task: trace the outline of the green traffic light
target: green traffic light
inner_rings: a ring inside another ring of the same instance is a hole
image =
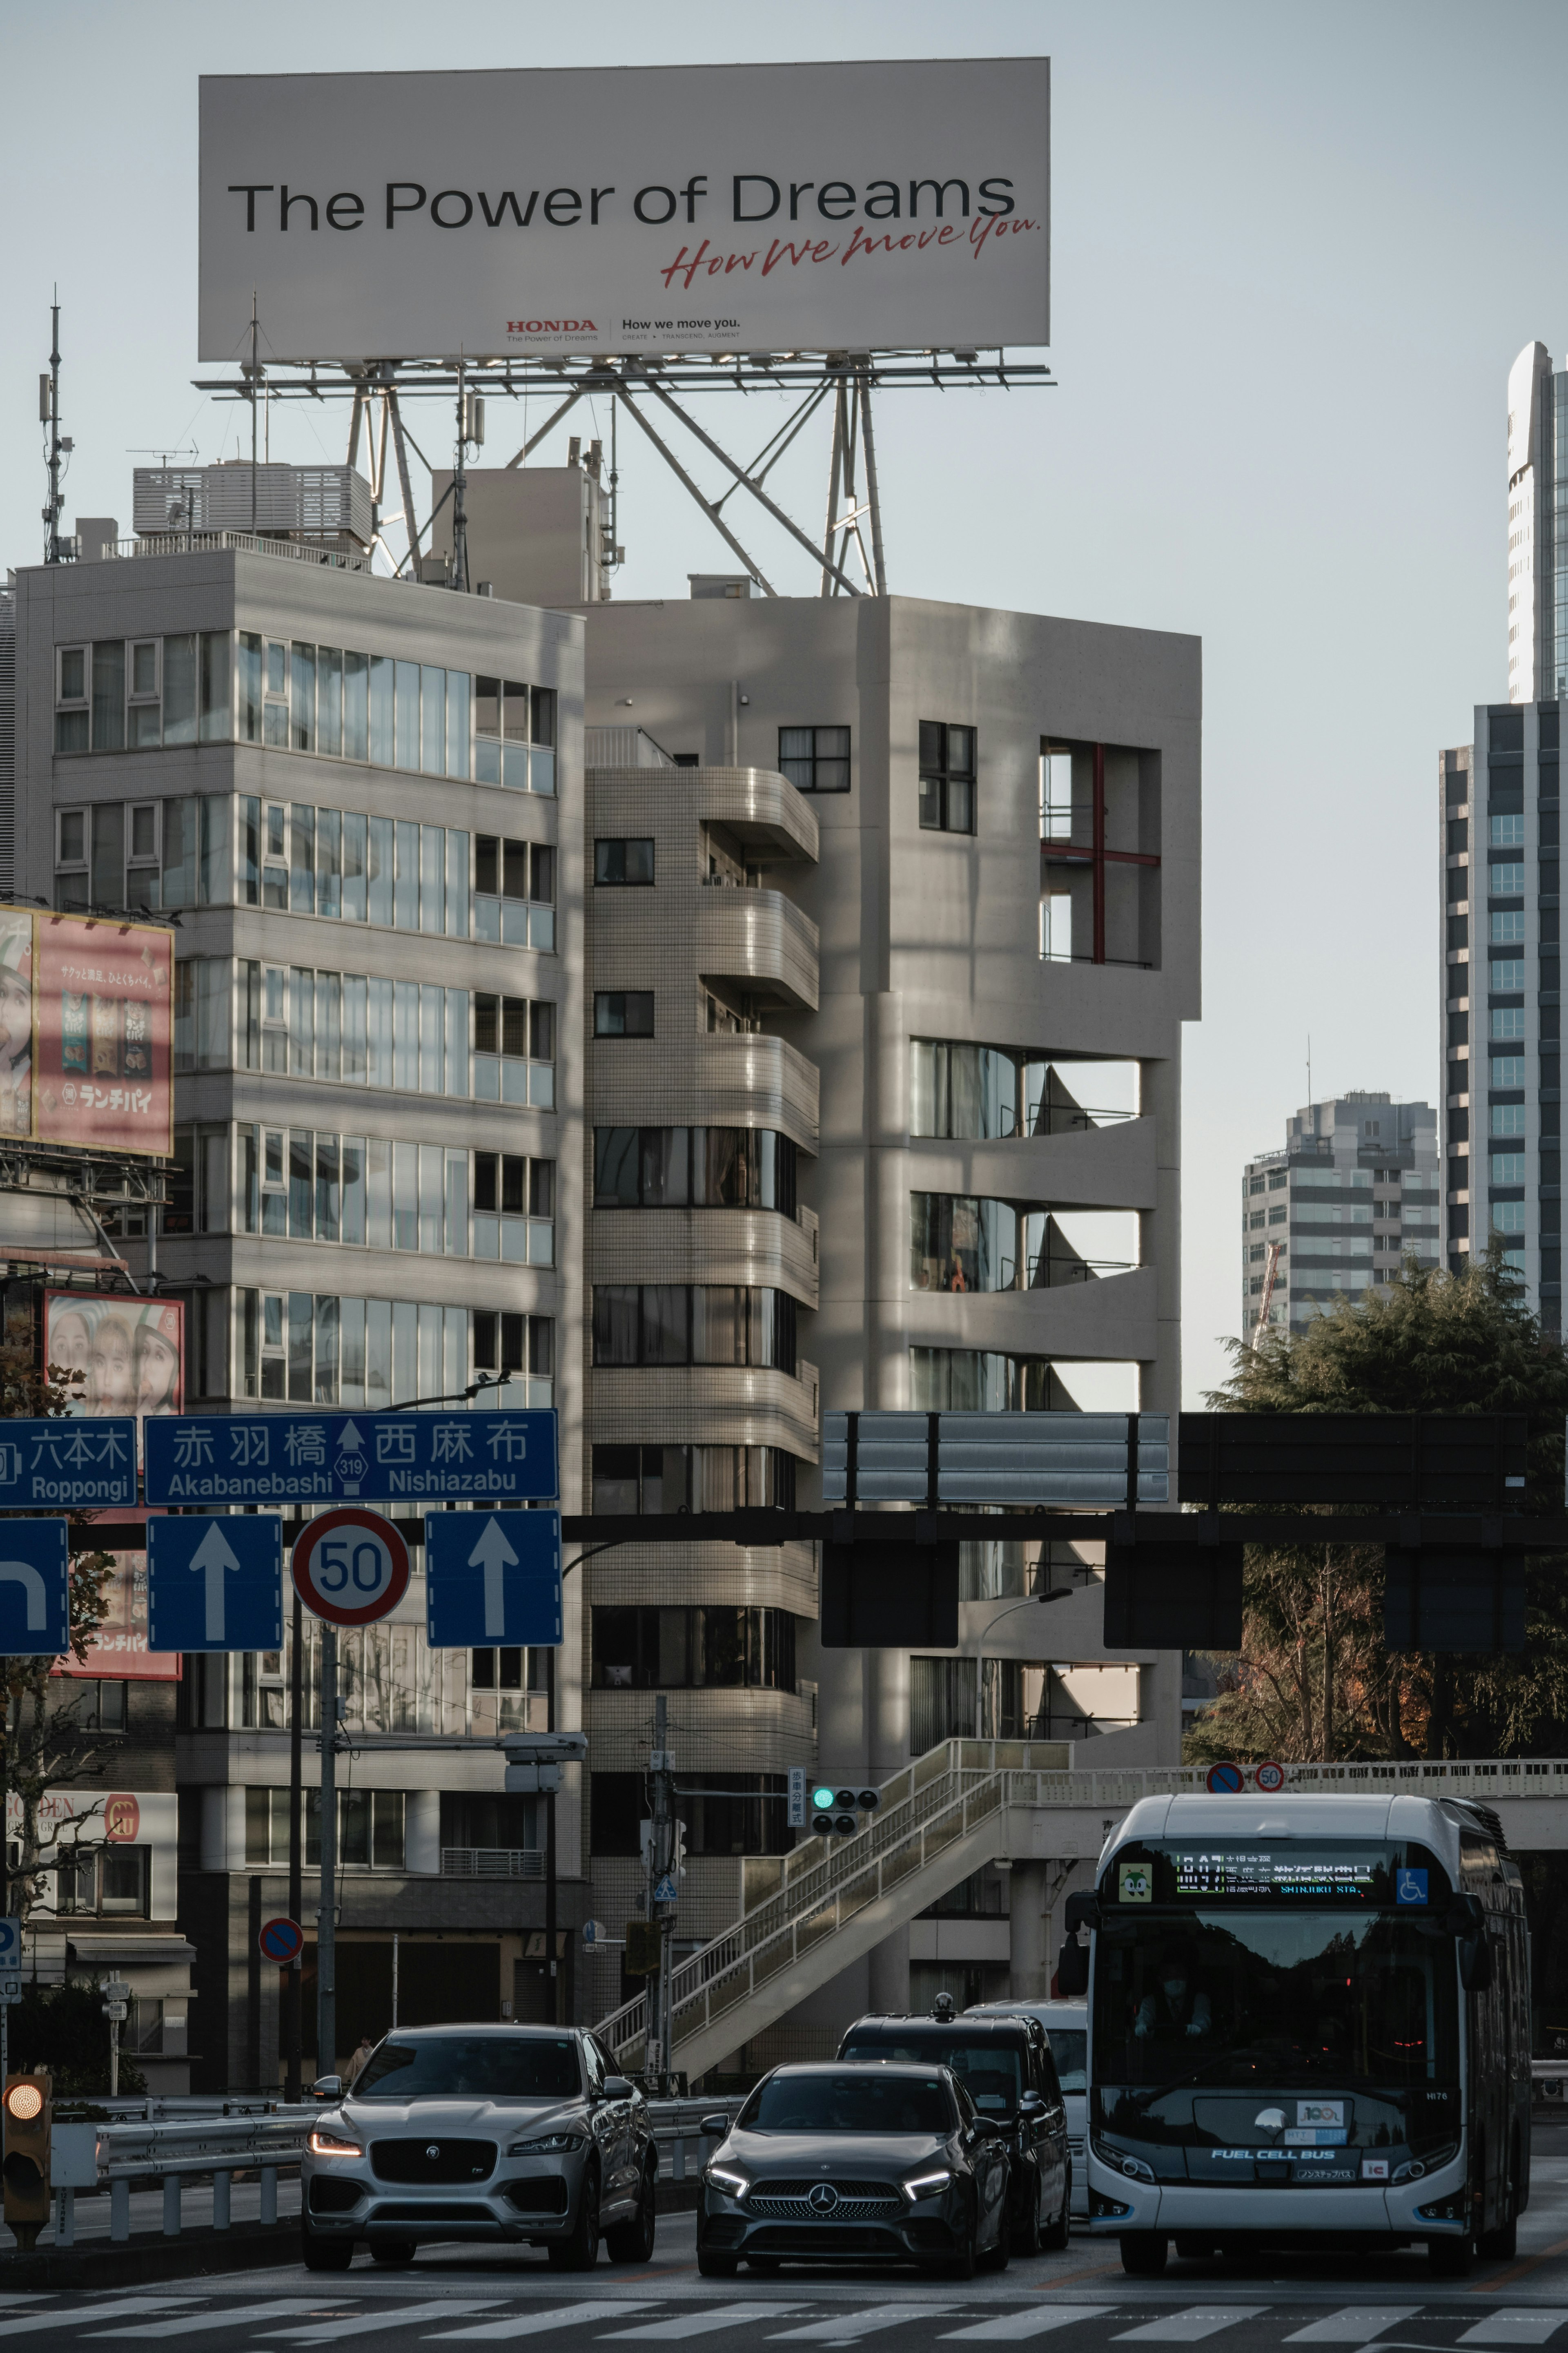
[[[813,1791],[813,1806],[819,1810],[830,1810],[834,1805],[836,1793],[832,1788],[818,1788]]]

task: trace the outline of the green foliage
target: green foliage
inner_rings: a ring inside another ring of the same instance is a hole
[[[28,1983],[21,2000],[10,2008],[9,2060],[13,2072],[51,2072],[55,2099],[109,2094],[110,2023],[102,2014],[102,1995],[97,1983],[77,1978],[50,1987]],[[130,2056],[121,2052],[118,2085],[122,2094],[141,2094],[146,2091],[146,2077]]]
[[[1527,1644],[1521,1654],[1388,1654],[1382,1642],[1383,1562],[1379,1549],[1334,1542],[1334,1513],[1322,1513],[1323,1541],[1305,1547],[1247,1548],[1242,1651],[1215,1658],[1223,1692],[1186,1739],[1187,1760],[1371,1757],[1525,1755],[1560,1752],[1568,1702],[1568,1564],[1559,1557],[1527,1555]],[[1485,1257],[1455,1276],[1407,1261],[1389,1289],[1341,1299],[1300,1333],[1268,1332],[1257,1348],[1234,1341],[1234,1375],[1208,1401],[1213,1409],[1274,1413],[1521,1413],[1529,1417],[1529,1504],[1539,1512],[1562,1510],[1568,1359],[1557,1340],[1543,1336],[1495,1237]]]

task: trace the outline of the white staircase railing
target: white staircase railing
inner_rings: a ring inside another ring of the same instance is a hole
[[[872,1906],[894,1905],[905,1882],[920,1910],[974,1869],[971,1837],[989,1823],[996,1827],[998,1853],[1007,1847],[1001,1817],[1014,1808],[1078,1808],[1109,1821],[1146,1796],[1203,1791],[1207,1768],[1192,1767],[1070,1769],[1071,1750],[1063,1743],[949,1740],[882,1785],[880,1809],[854,1838],[813,1837],[781,1857],[748,1857],[743,1868],[744,1908],[739,1919],[674,1968],[671,1978],[671,2049],[679,2067],[683,2045],[710,2053],[727,2012],[748,2010],[752,2023],[738,2020],[733,2048],[761,2028],[756,2001],[773,1979],[783,1980],[777,2015],[803,1998],[802,1966],[814,1985],[826,1982],[852,1958],[853,1927]],[[1286,1787],[1300,1792],[1400,1792],[1496,1799],[1568,1797],[1568,1758],[1440,1761],[1416,1759],[1286,1766]],[[637,2066],[646,2052],[651,2017],[646,1991],[608,2015],[596,2029],[624,2065]]]

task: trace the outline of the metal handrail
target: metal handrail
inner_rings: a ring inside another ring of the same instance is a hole
[[[814,1838],[784,1858],[781,1883],[671,1971],[672,2044],[676,2047],[773,1975],[990,1816],[1010,1806],[1071,1805],[1123,1813],[1143,1797],[1196,1792],[1206,1788],[1205,1767],[1056,1768],[1011,1761],[1028,1744],[954,1739],[939,1745],[883,1788],[898,1794],[851,1840]],[[1568,1759],[1394,1760],[1287,1765],[1286,1786],[1302,1790],[1401,1787],[1442,1781],[1448,1795],[1521,1796],[1568,1794],[1550,1784],[1568,1780]],[[646,1991],[608,2014],[596,2030],[619,2057],[632,2063],[650,2031]]]

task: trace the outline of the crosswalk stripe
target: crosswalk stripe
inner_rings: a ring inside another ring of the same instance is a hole
[[[942,2332],[943,2339],[988,2342],[1018,2341],[1084,2320],[1109,2316],[1105,2306],[1058,2306],[1026,2308],[970,2326]]]
[[[801,2304],[757,2303],[749,2302],[685,2312],[672,2318],[608,2334],[595,2341],[668,2341],[749,2324],[757,2327],[773,2319],[792,2316],[804,2308]]]
[[[1103,2304],[1026,2304],[1021,2313],[1003,2313],[999,2320],[977,2320],[970,2329],[942,2329],[942,2342],[952,2337],[971,2344],[1017,2344],[1021,2337],[1044,2337],[1047,2329],[1068,2329],[1076,2320],[1110,2320]]]
[[[650,2300],[584,2300],[577,2304],[540,2311],[531,2311],[460,2328],[431,2331],[424,2341],[499,2342],[555,2327],[564,2327],[600,2319],[626,2316],[661,2307],[666,2298]]]
[[[336,2303],[336,2297],[320,2296],[309,2298],[271,2298],[267,2301],[161,2320],[155,2324],[94,2331],[95,2339],[116,2338],[149,2339],[257,2323],[286,2315],[321,2311],[324,2303]]]
[[[491,2296],[481,2299],[436,2299],[392,2308],[374,2310],[345,2319],[319,2319],[310,2327],[266,2327],[257,2332],[287,2344],[310,2345],[334,2343],[345,2336],[398,2329],[443,2317],[494,2309],[504,2298]],[[307,2306],[302,2308],[319,2311],[319,2307]]]
[[[1117,2332],[1117,2341],[1137,2340],[1192,2344],[1243,2321],[1258,2316],[1268,2307],[1213,2307],[1194,2306],[1168,2315],[1125,2331]]]
[[[871,2306],[773,2334],[769,2341],[811,2343],[834,2346],[854,2345],[864,2336],[884,2328],[903,2324],[912,2325],[942,2312],[942,2307],[927,2302]]]
[[[72,2310],[55,2300],[48,2313],[27,2313],[5,2323],[5,2333],[6,2338],[26,2330],[54,2325],[56,2321],[68,2321],[72,2325],[131,2314],[161,2312],[189,2305],[189,2295],[177,2296],[161,2295],[130,2296]],[[7,2305],[24,2300],[7,2295]]]
[[[1458,2343],[1532,2346],[1544,2343],[1568,2317],[1568,2309],[1501,2308],[1479,2321],[1460,2335]]]
[[[1366,2344],[1381,2332],[1415,2317],[1423,2307],[1344,2308],[1292,2333],[1284,2339],[1285,2343]]]

